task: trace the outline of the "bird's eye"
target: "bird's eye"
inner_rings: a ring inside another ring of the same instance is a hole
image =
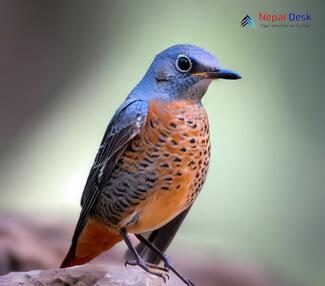
[[[186,72],[190,71],[192,67],[192,63],[190,59],[187,56],[183,55],[179,55],[176,61],[176,68],[181,72]]]

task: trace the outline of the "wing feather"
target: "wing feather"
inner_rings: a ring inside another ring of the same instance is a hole
[[[113,117],[106,131],[98,152],[88,177],[83,193],[81,201],[82,210],[73,236],[72,243],[76,242],[87,221],[88,216],[99,194],[109,179],[112,172],[119,158],[127,147],[129,143],[142,129],[146,120],[148,108],[148,104],[141,100],[134,99],[130,100],[127,100],[117,111]]]

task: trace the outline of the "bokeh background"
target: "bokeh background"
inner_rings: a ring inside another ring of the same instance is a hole
[[[75,223],[78,217],[80,196],[89,170],[106,127],[113,113],[143,75],[157,53],[171,45],[179,43],[191,43],[205,48],[217,56],[224,67],[239,71],[244,79],[238,81],[219,81],[212,84],[203,101],[209,115],[212,144],[212,159],[206,185],[169,251],[184,250],[183,255],[198,252],[210,259],[229,253],[257,261],[297,281],[311,285],[325,285],[325,206],[325,152],[324,49],[324,4],[320,1],[186,1],[4,1],[0,2],[0,134],[1,138],[0,183],[0,209],[2,214],[17,214],[37,220]],[[275,13],[294,12],[312,14],[310,28],[264,29],[258,26],[254,29],[240,28],[240,21],[247,13],[256,20],[259,12]]]

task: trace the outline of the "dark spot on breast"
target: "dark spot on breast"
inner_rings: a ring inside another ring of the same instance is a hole
[[[173,122],[171,122],[170,125],[172,128],[176,128],[177,126],[177,124]]]
[[[148,174],[145,178],[146,180],[147,181],[151,183],[152,183],[156,182],[157,178],[157,176]]]
[[[189,142],[193,144],[194,142],[195,144],[195,139],[193,137]]]
[[[168,190],[170,188],[168,187],[165,186],[161,187],[161,190]]]
[[[162,131],[160,131],[160,133],[163,137],[167,137],[168,135]]]
[[[181,162],[182,160],[178,157],[177,156],[174,160],[174,162]]]
[[[162,163],[164,164],[160,164],[160,167],[165,168],[169,168],[169,165],[166,163]]]
[[[155,145],[152,149],[153,152],[159,152],[160,150],[161,149],[157,148],[161,146],[159,144],[155,144]],[[158,154],[158,156],[159,156],[159,155]]]
[[[153,154],[149,155],[151,158],[158,158],[159,156],[159,154]]]
[[[147,163],[142,162],[138,165],[141,165],[139,166],[145,168],[149,166],[149,164]]]
[[[116,225],[118,223],[118,219],[115,217],[111,216],[107,219],[114,225]]]
[[[134,148],[134,144],[130,144],[128,148],[128,151],[134,153],[132,152],[136,152],[136,150]]]
[[[116,188],[114,190],[113,188],[112,194],[117,197],[123,197],[124,196],[123,192],[125,191],[122,189],[123,190]]]
[[[171,155],[168,153],[163,153],[163,156],[168,157]]]
[[[186,152],[188,150],[184,147],[179,150],[182,152]]]
[[[113,206],[111,204],[107,204],[109,210],[111,214],[115,215],[119,215],[118,211],[119,212],[120,212],[124,211],[120,208],[122,207],[117,207],[115,204],[113,209]]]
[[[141,197],[138,195],[134,193],[130,193],[129,196],[134,199],[139,200]]]
[[[126,182],[122,182],[122,186],[126,188],[129,188],[130,187],[128,183]]]
[[[184,121],[186,120],[182,117],[178,117],[178,118],[180,121]]]
[[[128,206],[127,202],[126,204],[122,199],[120,199],[116,202],[119,204],[121,204],[119,205],[125,208],[129,207]]]
[[[137,189],[137,191],[141,192],[139,193],[143,193],[147,192],[147,188],[144,186],[138,186]]]
[[[147,157],[144,157],[143,161],[144,161],[151,164],[153,163],[153,161]]]
[[[166,181],[172,181],[174,179],[171,177],[167,177],[163,179]]]
[[[178,171],[177,170],[176,176],[182,176],[182,172]]]
[[[171,141],[173,145],[178,145],[178,144],[175,140],[171,140]]]
[[[167,140],[163,138],[159,138],[159,143],[163,143]]]
[[[178,190],[181,186],[182,185],[177,185],[176,189],[177,188]]]

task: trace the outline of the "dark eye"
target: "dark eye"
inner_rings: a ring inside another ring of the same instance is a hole
[[[192,63],[190,59],[187,56],[183,55],[179,55],[176,61],[176,68],[181,72],[186,72],[190,71],[192,67]]]

